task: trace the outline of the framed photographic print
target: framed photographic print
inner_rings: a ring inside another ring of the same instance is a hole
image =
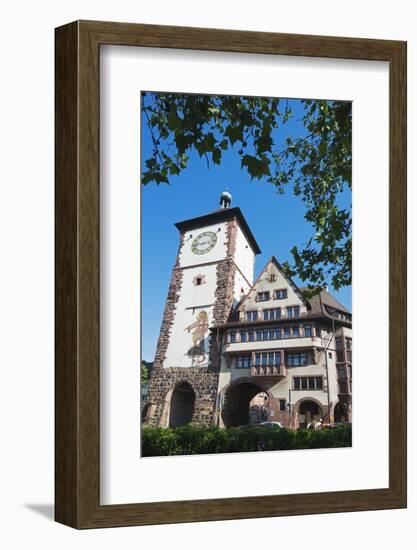
[[[77,528],[89,528],[396,508],[406,507],[406,46],[405,42],[80,21],[56,29],[56,521]]]

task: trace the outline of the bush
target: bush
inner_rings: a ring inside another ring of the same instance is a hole
[[[261,450],[280,450],[347,447],[351,447],[351,425],[343,425],[332,428],[326,428],[318,431],[302,429],[295,431],[284,428],[280,429],[258,426],[249,426],[242,428],[234,428],[202,427],[190,425],[186,425],[173,429],[169,428],[149,427],[142,428],[142,457],[158,456],[244,452],[249,452]]]

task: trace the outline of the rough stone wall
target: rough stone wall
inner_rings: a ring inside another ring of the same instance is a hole
[[[149,402],[151,405],[148,416],[145,422],[146,425],[155,426],[160,425],[166,427],[169,425],[169,416],[170,400],[172,393],[176,386],[184,382],[188,382],[194,391],[195,395],[195,402],[192,420],[192,424],[201,425],[210,425],[215,423],[215,407],[217,395],[218,377],[217,373],[212,372],[207,369],[199,368],[185,368],[171,367],[154,370],[151,377],[149,392]]]
[[[226,232],[227,238],[227,254],[228,256],[232,256],[235,254],[236,248],[237,233],[238,229],[238,225],[236,220],[231,220],[227,222],[227,228]]]
[[[216,271],[217,279],[217,287],[215,293],[215,301],[213,309],[213,326],[217,326],[226,322],[230,315],[234,297],[234,281],[237,268],[232,258],[226,258],[226,259],[218,263]]]
[[[213,327],[210,350],[209,361],[209,370],[219,373],[221,364],[221,335],[214,328],[224,323],[228,320],[230,316],[234,298],[234,283],[236,271],[236,266],[232,258],[227,258],[217,264],[217,286],[215,294],[215,304],[213,310]]]
[[[170,335],[170,331],[174,321],[177,301],[178,301],[182,284],[183,272],[180,268],[174,268],[173,270],[164,311],[162,323],[155,356],[154,366],[154,370],[159,370],[162,366],[168,346]]]

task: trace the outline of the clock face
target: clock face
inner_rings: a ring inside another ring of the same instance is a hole
[[[215,245],[217,241],[217,237],[215,233],[211,232],[203,232],[195,237],[192,243],[191,249],[194,254],[204,254],[210,251]]]

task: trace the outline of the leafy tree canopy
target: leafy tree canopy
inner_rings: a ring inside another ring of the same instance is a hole
[[[301,99],[302,112],[300,119],[303,129],[302,135],[292,136],[286,125],[294,115],[293,102],[275,98],[157,93],[143,93],[142,110],[152,139],[152,154],[144,163],[142,185],[167,183],[186,169],[191,154],[195,151],[208,164],[220,165],[225,151],[232,150],[240,157],[241,168],[254,180],[263,180],[274,186],[280,195],[287,189],[305,202],[305,218],[312,228],[312,237],[301,246],[295,244],[291,251],[293,259],[283,263],[289,276],[297,276],[310,287],[310,295],[329,281],[336,290],[351,283],[351,208],[342,207],[342,193],[351,188],[351,102]]]

